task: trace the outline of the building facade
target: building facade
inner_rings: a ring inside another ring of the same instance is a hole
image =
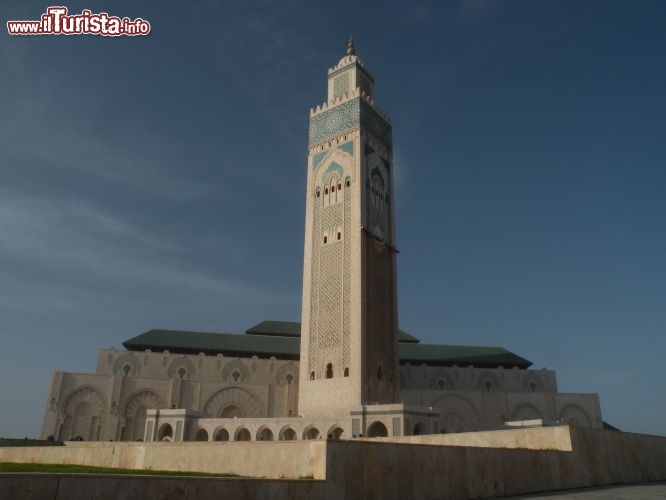
[[[600,407],[596,394],[558,394],[554,371],[528,369],[532,363],[502,348],[435,345],[424,345],[416,338],[398,330],[396,279],[395,216],[391,121],[374,103],[374,80],[349,42],[347,53],[328,73],[328,101],[310,111],[302,311],[301,323],[265,321],[240,334],[151,330],[123,343],[125,350],[102,349],[95,374],[54,373],[41,436],[64,440],[259,440],[369,437],[498,429],[513,421],[561,422],[592,427],[602,427]]]

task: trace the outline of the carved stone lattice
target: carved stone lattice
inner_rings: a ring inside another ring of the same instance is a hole
[[[321,249],[320,272],[320,295],[319,348],[335,347],[341,345],[342,321],[343,316],[342,303],[343,247],[342,242],[324,244]],[[341,226],[343,222],[343,206],[339,204],[324,208],[322,222],[324,227]]]
[[[350,363],[351,321],[350,313],[351,295],[351,203],[352,193],[351,189],[345,189],[344,194],[344,252],[342,273],[343,275],[343,352],[342,359],[343,367],[349,367]]]
[[[321,208],[319,199],[315,198],[313,205],[312,245],[311,260],[311,279],[310,302],[310,330],[308,352],[308,373],[314,371],[317,364],[317,359],[316,355],[317,351],[318,331],[317,331],[319,307],[319,255],[321,227],[320,214]]]

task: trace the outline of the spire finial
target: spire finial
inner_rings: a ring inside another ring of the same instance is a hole
[[[356,54],[355,51],[353,39],[351,34],[350,33],[346,55],[349,56],[353,56]]]

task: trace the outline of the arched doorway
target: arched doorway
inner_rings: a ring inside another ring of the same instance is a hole
[[[283,441],[287,441],[296,440],[297,438],[296,432],[291,428],[290,427],[286,427],[281,430],[279,437],[279,440]]]
[[[240,418],[265,417],[266,413],[262,401],[258,397],[248,390],[234,386],[221,389],[208,398],[203,411],[212,416],[217,416],[225,418],[231,418],[236,417]]]
[[[171,425],[167,423],[168,424],[164,424],[159,428],[158,433],[158,441],[172,441],[173,439],[173,430]]]
[[[218,428],[214,433],[214,441],[229,441],[229,433],[226,429],[222,428]]]
[[[344,434],[344,430],[340,427],[336,425],[335,425],[328,431],[327,435],[328,439],[334,440],[338,440],[341,439]]]
[[[121,440],[126,441],[136,441],[144,438],[146,424],[146,414],[148,409],[160,409],[164,407],[162,400],[156,393],[148,390],[142,390],[129,397],[124,406],[123,414],[125,417],[125,424],[122,430],[121,436]]]
[[[416,423],[413,429],[413,433],[412,434],[416,436],[424,433],[424,427],[422,423],[418,422],[419,423]]]
[[[237,430],[234,437],[234,441],[251,441],[251,435],[248,429],[242,427],[238,429]]]
[[[208,441],[209,436],[207,430],[203,428],[200,428],[197,433],[195,437],[195,441]]]
[[[388,431],[386,427],[383,423],[379,421],[375,421],[375,422],[371,424],[368,428],[367,433],[367,437],[371,438],[378,437],[388,437]]]
[[[104,399],[99,391],[91,387],[86,387],[77,388],[67,399],[64,409],[64,420],[59,432],[58,440],[67,440],[77,437],[81,440],[98,440],[100,435],[103,424],[103,417],[106,411]]]
[[[257,433],[256,440],[259,441],[272,441],[273,439],[273,432],[268,428],[261,428]]]
[[[313,427],[309,427],[304,431],[303,435],[303,439],[306,440],[311,440],[318,439],[320,436],[320,432],[317,428]]]

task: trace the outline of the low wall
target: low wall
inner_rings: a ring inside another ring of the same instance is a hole
[[[137,499],[176,500],[214,498],[231,498],[241,500],[324,500],[325,496],[324,482],[308,480],[264,480],[258,479],[210,478],[104,475],[83,475],[75,474],[61,475],[39,474],[0,474],[0,498],[6,499],[35,500],[106,500]]]
[[[452,446],[495,448],[514,448],[538,450],[572,451],[571,435],[568,426],[555,426],[553,427],[540,427],[448,434],[437,434],[369,439],[373,442],[382,441],[380,442]]]
[[[65,446],[56,447],[0,448],[0,462],[70,464],[144,470],[192,471],[220,474],[234,474],[247,477],[290,478],[311,477],[317,479],[325,479],[325,441],[284,441],[280,442],[180,442],[139,443],[111,442],[65,442]]]
[[[666,438],[593,429],[571,428],[570,432],[573,451],[543,450],[454,446],[440,446],[367,441],[361,442],[329,442],[327,449],[327,498],[360,498],[389,500],[406,498],[423,499],[444,497],[448,499],[465,499],[488,498],[584,487],[666,480]],[[501,432],[525,432],[525,430]]]
[[[0,448],[0,461],[19,462],[74,463],[112,467],[145,468],[168,470],[192,470],[253,476],[326,479],[315,486],[295,490],[288,495],[289,482],[267,481],[266,491],[282,488],[276,493],[266,494],[270,498],[380,499],[384,500],[445,498],[454,500],[496,497],[575,488],[666,480],[666,438],[596,429],[571,428],[565,426],[540,429],[522,429],[467,435],[468,446],[385,442],[373,440],[332,441],[193,443],[68,443],[63,447]],[[86,484],[80,495],[93,491],[95,495],[56,498],[117,498],[113,481],[137,482],[137,477],[102,476],[105,480]],[[23,480],[27,493],[7,495],[8,488],[12,488],[10,475],[0,475],[0,498],[30,498],[31,479]],[[518,443],[543,446],[549,442],[565,448],[568,434],[572,451],[553,449],[528,449],[522,446],[510,447]],[[500,443],[503,447],[481,447],[483,441]],[[180,493],[168,498],[187,499],[183,486]],[[231,482],[214,488],[242,488]],[[440,439],[441,436],[419,436],[423,441]],[[188,487],[193,479],[177,478]],[[259,486],[247,486],[256,496]],[[224,495],[247,497],[224,490]]]

